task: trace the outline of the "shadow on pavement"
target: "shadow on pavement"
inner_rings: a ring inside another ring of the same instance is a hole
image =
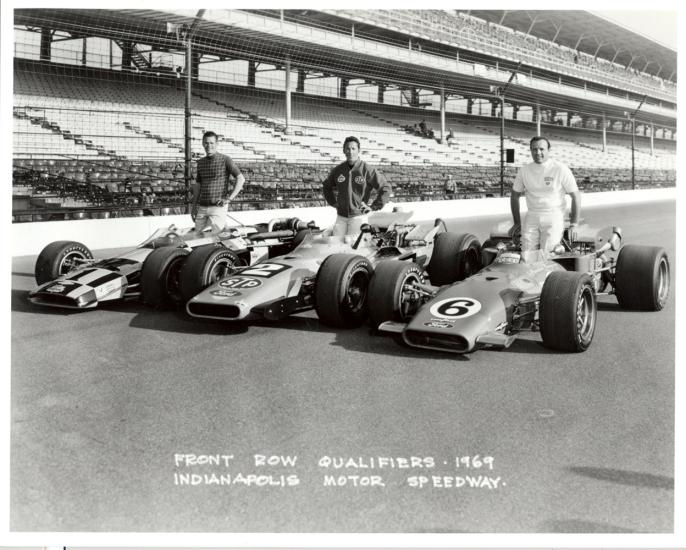
[[[573,473],[579,475],[603,481],[607,481],[620,484],[635,487],[674,490],[674,479],[666,476],[656,475],[647,473],[622,470],[600,468],[584,467],[571,467],[567,469]]]
[[[545,522],[539,532],[550,533],[636,533],[637,531],[603,523],[599,523],[579,520],[558,520]]]
[[[139,304],[145,311],[139,310],[128,325],[133,328],[149,329],[158,331],[189,334],[229,335],[246,333],[250,326],[244,323],[230,323],[218,320],[202,320],[188,316],[183,310],[156,310],[143,305]]]

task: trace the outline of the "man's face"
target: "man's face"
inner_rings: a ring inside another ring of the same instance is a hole
[[[211,156],[216,153],[217,149],[217,138],[210,136],[203,138],[202,144],[207,156]]]
[[[348,141],[344,146],[343,150],[347,160],[348,164],[353,164],[357,161],[359,154],[359,147],[357,143],[353,141]]]
[[[540,164],[544,163],[547,160],[549,152],[548,144],[546,140],[536,140],[531,145],[531,154],[533,159],[535,163]]]

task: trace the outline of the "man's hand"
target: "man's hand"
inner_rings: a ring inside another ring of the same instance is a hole
[[[372,208],[368,205],[366,203],[362,203],[361,208],[362,214],[367,214],[371,212],[372,210]]]
[[[521,224],[514,223],[508,231],[508,236],[513,240],[515,244],[518,244],[521,238]]]
[[[578,234],[577,230],[578,224],[576,223],[570,223],[568,230],[568,238],[570,242],[574,242],[577,240]]]

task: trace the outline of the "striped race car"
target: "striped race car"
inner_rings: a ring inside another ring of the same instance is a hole
[[[376,266],[382,263],[413,264],[422,272],[426,269],[434,284],[447,284],[465,277],[480,268],[480,249],[475,237],[470,235],[457,239],[453,233],[447,232],[445,224],[439,219],[423,223],[412,222],[413,212],[391,211],[380,211],[372,213],[358,236],[333,237],[326,231],[311,232],[290,253],[247,267],[240,268],[201,291],[186,304],[187,313],[195,317],[236,321],[246,321],[263,319],[274,321],[282,319],[294,313],[315,309],[320,321],[327,325],[341,328],[357,326],[367,319],[368,306],[367,291]],[[201,272],[205,267],[199,263],[195,268]]]
[[[35,265],[35,279],[38,287],[28,294],[29,301],[37,305],[74,309],[91,309],[104,302],[125,299],[140,299],[152,306],[159,307],[184,303],[183,288],[192,295],[240,265],[249,265],[289,251],[301,241],[309,230],[315,227],[313,222],[305,223],[296,218],[274,219],[266,224],[229,227],[219,230],[196,232],[193,227],[180,229],[173,225],[159,229],[134,249],[110,258],[94,259],[92,252],[84,244],[74,241],[57,241],[49,244],[40,252]],[[210,259],[210,268],[183,282],[184,266],[188,261],[194,266],[199,257],[205,264]]]

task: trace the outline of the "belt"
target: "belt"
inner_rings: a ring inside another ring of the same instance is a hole
[[[221,207],[228,203],[228,200],[218,200],[216,201],[198,201],[198,205],[201,206],[207,207],[212,206]]]

